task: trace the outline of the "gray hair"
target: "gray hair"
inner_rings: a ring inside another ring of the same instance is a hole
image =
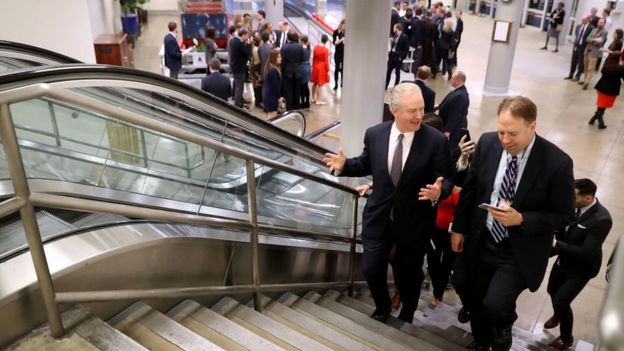
[[[417,84],[409,82],[401,83],[393,88],[391,95],[390,108],[394,108],[398,110],[400,109],[403,96],[411,94],[416,94],[423,96],[420,88]]]
[[[463,83],[467,82],[466,81],[466,74],[462,71],[457,70],[457,71],[454,72],[454,76],[455,74],[459,80]]]

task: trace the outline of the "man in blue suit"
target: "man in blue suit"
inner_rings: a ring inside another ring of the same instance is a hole
[[[390,250],[394,245],[396,249],[393,267],[403,306],[398,318],[411,324],[416,309],[423,277],[421,267],[429,238],[428,234],[435,219],[435,204],[450,194],[453,185],[447,180],[451,175],[451,165],[447,139],[437,130],[421,123],[424,113],[424,103],[419,87],[412,83],[401,83],[393,88],[390,109],[396,119],[368,128],[365,134],[363,151],[360,156],[347,159],[341,148],[338,154],[326,153],[324,160],[332,172],[339,172],[339,176],[361,177],[372,175],[374,188],[363,212],[362,240],[364,249],[362,260],[363,271],[377,308],[371,317],[384,323],[392,309],[386,281]]]
[[[426,85],[425,81],[431,77],[431,69],[425,65],[421,65],[418,69],[415,75],[417,80],[411,81],[403,81],[406,82],[410,82],[416,84],[420,87],[423,96],[425,109],[424,110],[425,114],[429,113],[434,112],[435,100],[435,91],[430,88]]]
[[[461,128],[467,128],[467,119],[469,104],[469,99],[468,92],[465,86],[466,76],[462,71],[455,71],[451,77],[450,83],[453,88],[442,101],[438,106],[440,118],[443,120],[445,127],[445,133],[449,139],[452,151],[457,150],[461,136]]]
[[[202,90],[215,96],[227,102],[230,96],[232,96],[232,86],[229,78],[220,73],[220,62],[218,58],[212,58],[209,63],[210,74],[202,79],[201,88]]]
[[[164,53],[165,65],[170,71],[170,77],[176,79],[178,78],[178,74],[182,66],[182,53],[178,44],[177,39],[177,24],[174,22],[169,22],[168,25],[169,32],[164,38]]]

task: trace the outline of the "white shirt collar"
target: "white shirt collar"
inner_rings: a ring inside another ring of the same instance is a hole
[[[414,131],[408,132],[403,132],[399,131],[398,127],[396,126],[396,122],[393,122],[391,130],[391,133],[390,140],[395,140],[397,139],[399,134],[404,134],[404,140],[406,140],[408,138],[413,138],[413,137],[415,133]]]
[[[584,207],[582,207],[580,208],[581,212],[580,213],[581,216],[592,207],[597,203],[597,200],[594,196],[594,199],[592,203]]]

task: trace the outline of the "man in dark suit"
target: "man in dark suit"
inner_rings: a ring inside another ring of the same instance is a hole
[[[288,42],[282,46],[280,51],[281,53],[282,62],[281,66],[283,79],[282,84],[284,97],[286,101],[286,108],[288,111],[298,109],[300,108],[300,98],[301,90],[300,85],[298,82],[299,67],[304,60],[304,51],[303,47],[299,42],[299,38],[296,32],[290,31],[288,34]]]
[[[581,75],[584,71],[584,53],[587,46],[587,39],[593,29],[593,28],[589,22],[589,16],[584,16],[580,24],[576,27],[575,34],[575,38],[573,50],[569,75],[563,79],[569,80],[578,81]]]
[[[164,54],[165,66],[169,69],[170,73],[170,77],[176,79],[178,78],[178,74],[182,66],[182,53],[179,46],[177,42],[177,24],[174,22],[169,22],[168,25],[169,32],[164,38]]]
[[[470,321],[475,343],[473,350],[509,350],[512,342],[511,329],[517,317],[515,310],[517,297],[526,289],[536,292],[544,277],[555,229],[564,226],[574,218],[574,191],[573,164],[571,158],[557,147],[535,133],[537,109],[534,103],[526,97],[518,96],[504,99],[498,108],[498,132],[483,134],[478,142],[467,177],[463,186],[452,227],[451,244],[454,252],[463,252],[461,262],[465,262],[470,268],[462,267],[462,271],[470,271],[469,293],[463,296],[470,299]],[[478,206],[484,202],[497,208],[485,210]]]
[[[427,13],[423,22],[423,28],[422,51],[422,64],[427,65],[433,69],[434,54],[434,47],[437,42],[439,35],[436,26],[432,20],[431,16],[431,12],[427,12]]]
[[[278,21],[279,28],[280,29],[275,31],[276,35],[276,39],[275,46],[276,48],[280,48],[284,46],[289,40],[287,35],[291,32],[290,30],[288,21],[284,20],[279,22]]]
[[[456,67],[457,65],[457,53],[464,27],[464,24],[462,18],[461,18],[463,13],[462,10],[458,9],[455,12],[456,21],[455,34],[455,40],[456,38],[455,47],[455,56],[453,60],[454,60]]]
[[[424,102],[424,110],[425,114],[429,113],[434,112],[435,96],[435,91],[430,88],[426,85],[425,81],[431,77],[431,70],[428,66],[424,65],[419,67],[415,75],[416,80],[412,81],[405,81],[417,84],[420,88],[423,96]]]
[[[602,252],[601,247],[612,227],[612,219],[607,209],[599,203],[595,196],[597,185],[589,179],[577,179],[575,185],[575,202],[576,212],[575,219],[569,226],[558,231],[553,242],[553,254],[558,255],[557,260],[553,266],[549,279],[547,289],[553,305],[554,315],[544,323],[544,329],[552,329],[560,324],[560,336],[550,343],[551,347],[562,350],[566,349],[572,346],[573,313],[571,307],[571,303],[591,279],[598,274],[602,260]]]
[[[392,309],[386,280],[390,250],[394,244],[396,249],[393,267],[403,306],[398,318],[411,323],[418,302],[423,275],[420,271],[428,241],[428,234],[435,217],[435,203],[448,196],[452,188],[451,182],[447,180],[452,173],[446,137],[431,127],[421,124],[424,113],[424,103],[418,86],[411,83],[401,83],[393,89],[391,99],[391,111],[396,119],[368,128],[364,138],[364,149],[360,156],[347,159],[341,149],[337,155],[328,153],[324,159],[331,171],[340,172],[339,176],[361,177],[372,175],[374,186],[363,213],[362,239],[364,248],[362,260],[363,271],[377,308],[371,317],[384,323]]]
[[[401,17],[399,13],[401,7],[401,3],[400,1],[396,1],[393,3],[393,7],[391,11],[390,35],[391,38],[394,34],[394,28],[395,24],[399,23]]]
[[[248,67],[248,63],[251,52],[251,47],[248,29],[242,28],[238,30],[238,35],[233,37],[230,41],[228,46],[230,67],[234,80],[234,102],[235,106],[242,108],[244,107],[243,102],[244,83]]]
[[[423,12],[422,8],[418,8],[415,10],[415,14],[412,18],[410,25],[411,29],[409,38],[411,47],[414,48],[413,59],[412,72],[416,74],[417,68],[421,66],[423,53],[422,48],[424,25],[422,18]]]
[[[220,73],[220,60],[217,58],[212,58],[209,63],[210,75],[208,75],[202,79],[201,88],[202,90],[215,96],[227,102],[230,96],[232,96],[232,87],[229,78]]]
[[[391,42],[391,49],[388,54],[387,69],[385,88],[387,89],[389,84],[392,71],[395,70],[395,85],[398,85],[400,81],[400,74],[402,62],[406,57],[409,50],[409,44],[407,36],[402,31],[403,26],[398,22],[394,27],[394,35]]]
[[[469,105],[469,98],[467,90],[465,86],[466,76],[462,71],[455,71],[451,77],[450,83],[453,88],[442,101],[438,107],[440,117],[443,121],[445,126],[445,134],[449,139],[452,152],[458,148],[462,128],[467,128],[467,117]]]

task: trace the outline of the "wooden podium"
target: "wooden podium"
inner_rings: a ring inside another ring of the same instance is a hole
[[[103,64],[116,65],[130,68],[134,67],[133,55],[132,50],[128,44],[127,35],[122,33],[123,34],[102,34],[97,37],[94,44],[96,59],[97,64]]]

